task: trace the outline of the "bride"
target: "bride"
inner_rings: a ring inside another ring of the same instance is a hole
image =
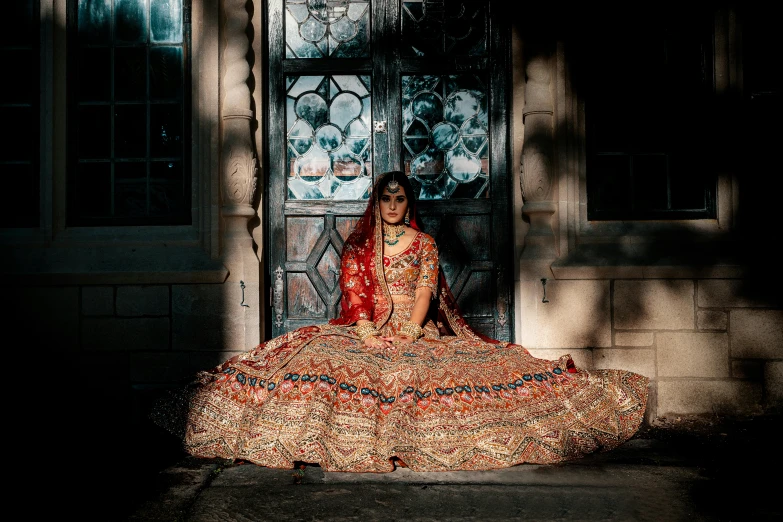
[[[415,196],[405,173],[394,171],[382,175],[374,185],[366,211],[347,240],[341,256],[341,315],[327,324],[302,327],[261,344],[208,371],[201,371],[188,388],[182,411],[186,416],[182,438],[185,450],[193,456],[242,460],[269,467],[292,469],[297,462],[320,465],[325,471],[388,472],[401,465],[416,471],[486,470],[526,463],[555,463],[614,448],[633,436],[640,427],[647,401],[648,378],[628,371],[579,369],[567,354],[556,360],[535,359],[523,346],[491,339],[473,330],[462,317],[439,269],[437,245],[418,225]],[[171,425],[172,418],[160,422]]]

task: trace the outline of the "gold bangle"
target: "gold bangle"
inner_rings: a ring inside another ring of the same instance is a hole
[[[375,324],[371,322],[367,322],[357,326],[356,329],[356,333],[360,338],[363,341],[370,337],[379,335],[379,333],[375,326]]]
[[[414,340],[419,339],[422,335],[422,330],[421,326],[411,321],[406,321],[400,328],[399,333],[405,335],[414,339]]]

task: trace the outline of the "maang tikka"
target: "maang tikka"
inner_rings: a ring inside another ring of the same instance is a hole
[[[390,181],[387,186],[388,191],[392,194],[396,194],[400,189],[400,185],[397,181],[393,176],[391,181]]]

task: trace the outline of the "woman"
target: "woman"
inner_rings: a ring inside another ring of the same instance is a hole
[[[612,449],[629,438],[639,429],[646,405],[648,378],[622,370],[578,370],[567,354],[555,361],[534,358],[522,346],[490,339],[474,331],[463,321],[438,265],[438,253],[434,240],[418,227],[413,190],[404,172],[389,172],[376,182],[365,213],[344,245],[341,263],[341,315],[327,324],[301,328],[268,341],[200,375],[188,394],[184,447],[191,455],[243,460],[269,467],[292,468],[296,462],[318,464],[326,471],[387,472],[402,464],[416,471],[493,469],[524,463],[551,463],[577,458],[594,451]]]

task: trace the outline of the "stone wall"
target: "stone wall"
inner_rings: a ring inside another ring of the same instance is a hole
[[[578,366],[586,368],[613,368],[633,370],[653,379],[648,421],[661,416],[703,414],[756,414],[780,409],[783,404],[783,313],[745,295],[741,280],[721,279],[617,280],[548,280],[546,287],[546,303],[542,302],[541,285],[528,282],[519,285],[529,304],[522,312],[523,327],[516,340],[538,357],[553,359],[569,352]],[[211,367],[246,349],[240,329],[233,323],[240,319],[239,303],[226,284],[173,284],[169,285],[100,285],[11,288],[6,294],[15,304],[16,319],[12,322],[72,368],[72,374],[57,379],[84,392],[80,398],[100,409],[134,411],[140,419],[150,399],[162,390],[182,383],[198,371]]]
[[[546,286],[548,302],[544,303],[534,283],[524,283],[531,301],[522,311],[523,332],[518,334],[518,341],[538,357],[553,358],[569,352],[577,364],[587,368],[617,368],[635,371],[653,379],[653,391],[649,417],[696,414],[754,414],[781,409],[783,401],[783,310],[771,308],[765,303],[746,296],[741,279],[656,279],[636,280],[618,279],[614,280],[549,280]]]
[[[120,285],[97,285],[5,287],[4,296],[13,304],[7,329],[14,332],[23,348],[37,354],[43,351],[44,357],[26,355],[21,379],[25,383],[45,381],[47,386],[54,385],[54,409],[63,414],[67,422],[81,422],[83,434],[90,434],[90,426],[95,426],[95,433],[104,432],[108,428],[133,431],[148,423],[147,414],[152,403],[164,390],[183,384],[199,370],[211,368],[243,350],[244,334],[236,322],[243,320],[238,297],[226,284]],[[225,348],[237,346],[235,352]]]

